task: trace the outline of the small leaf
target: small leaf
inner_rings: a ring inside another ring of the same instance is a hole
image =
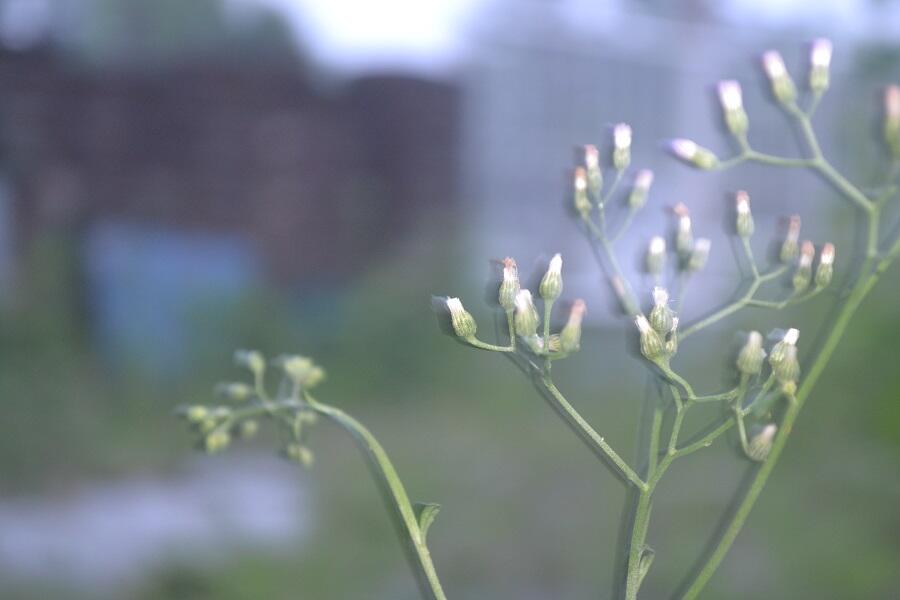
[[[414,508],[423,540],[426,538],[428,529],[435,519],[441,507],[439,504],[433,503],[415,503]]]
[[[644,578],[649,571],[655,556],[655,551],[647,545],[644,545],[639,562],[639,569],[638,586],[640,586]]]

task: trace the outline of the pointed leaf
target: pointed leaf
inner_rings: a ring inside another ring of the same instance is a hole
[[[422,534],[423,540],[426,538],[428,529],[435,519],[441,507],[439,504],[433,503],[416,503],[414,507],[420,530]]]

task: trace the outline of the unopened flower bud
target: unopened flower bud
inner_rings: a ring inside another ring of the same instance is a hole
[[[761,334],[757,331],[751,331],[748,336],[745,344],[739,353],[736,362],[737,367],[740,373],[751,376],[761,373],[762,363],[766,356],[766,352],[763,348],[763,339]]]
[[[664,355],[664,344],[663,340],[660,336],[653,328],[647,318],[643,315],[638,315],[635,319],[635,323],[639,331],[640,337],[640,347],[642,355],[649,360],[656,361]]]
[[[324,369],[318,365],[314,365],[308,372],[303,384],[306,389],[312,389],[320,383],[327,377]]]
[[[572,306],[567,323],[562,329],[559,335],[560,349],[564,352],[573,352],[579,350],[582,330],[582,325],[583,317],[586,311],[586,307],[583,300],[577,299]]]
[[[654,236],[649,243],[645,262],[647,272],[652,275],[657,275],[661,274],[665,266],[666,258],[666,243],[664,238],[660,236]]]
[[[209,416],[209,410],[204,405],[193,405],[185,408],[183,413],[188,422],[196,424],[201,422]]]
[[[245,401],[253,395],[253,388],[245,383],[237,382],[230,382],[228,383],[221,383],[216,386],[216,394],[225,399],[233,401]]]
[[[821,94],[829,87],[830,71],[830,66],[832,55],[832,44],[830,40],[824,38],[820,38],[813,41],[810,51],[810,61],[809,84],[811,90],[816,94]]]
[[[631,210],[635,211],[644,206],[647,200],[648,194],[653,182],[654,176],[653,172],[647,169],[643,169],[638,172],[635,178],[634,184],[628,199],[628,204]]]
[[[631,128],[628,124],[620,123],[614,126],[613,130],[614,146],[612,160],[615,169],[621,171],[628,167],[630,160],[630,150],[632,139],[632,133]]]
[[[532,336],[536,334],[539,321],[539,316],[533,302],[531,291],[522,288],[516,296],[514,322],[516,332],[519,336],[526,337]]]
[[[561,274],[562,262],[561,255],[557,253],[551,258],[548,268],[539,285],[539,292],[542,298],[546,301],[555,301],[561,294],[563,286]]]
[[[736,230],[738,235],[743,238],[748,238],[752,236],[755,226],[750,207],[750,201],[749,196],[746,191],[739,191],[736,195]]]
[[[668,307],[669,295],[666,289],[662,287],[654,287],[653,291],[654,307],[650,310],[649,321],[653,329],[658,333],[665,336],[673,327],[674,312]]]
[[[900,85],[894,84],[889,86],[885,89],[884,98],[884,138],[892,157],[896,160],[900,160]]]
[[[600,165],[599,151],[597,147],[593,145],[584,145],[584,161],[586,172],[588,191],[597,198],[602,187],[602,171]]]
[[[783,384],[790,382],[796,382],[800,374],[800,366],[797,357],[797,347],[788,345],[784,347],[782,359],[772,366],[773,373],[778,381]]]
[[[772,349],[769,358],[769,362],[774,372],[778,369],[788,360],[792,358],[796,362],[796,352],[791,352],[789,348],[795,348],[797,342],[799,338],[799,332],[796,328],[791,328],[784,334],[783,339],[775,344]],[[788,366],[787,372],[794,367]]]
[[[696,272],[702,270],[705,266],[708,260],[711,245],[711,241],[707,238],[698,238],[695,243],[687,264],[687,272]]]
[[[815,275],[815,283],[818,288],[825,287],[831,282],[833,274],[833,266],[835,255],[835,246],[831,243],[826,243],[823,247],[820,253],[819,263]]]
[[[748,444],[747,453],[752,460],[760,462],[765,460],[769,454],[777,429],[776,424],[768,424],[752,437]]]
[[[678,337],[677,332],[679,321],[678,317],[673,317],[672,322],[672,328],[668,339],[665,344],[665,351],[670,356],[674,355],[677,351],[678,345]]]
[[[799,216],[795,215],[790,217],[787,230],[786,236],[780,251],[780,260],[785,263],[789,262],[797,255],[799,247],[799,238],[801,222]]]
[[[675,139],[670,142],[670,150],[675,157],[690,165],[700,169],[707,170],[715,168],[718,164],[718,159],[711,151],[698,145],[691,140],[685,139]]]
[[[259,351],[251,350],[237,350],[234,355],[234,361],[237,366],[245,368],[252,372],[255,376],[261,374],[265,369],[265,360],[263,356]]]
[[[693,249],[694,242],[692,228],[692,223],[688,208],[682,203],[678,203],[673,210],[677,218],[677,224],[675,240],[675,249],[685,265],[690,256]]]
[[[259,427],[258,422],[251,419],[242,422],[239,428],[239,434],[241,438],[245,439],[249,439],[254,437],[258,431]]]
[[[718,93],[723,112],[724,120],[729,131],[733,136],[742,137],[747,132],[749,121],[743,106],[742,95],[742,91],[739,82],[732,80],[728,80],[718,83]]]
[[[583,167],[577,167],[574,172],[573,191],[573,202],[575,210],[581,217],[586,219],[592,210],[592,204],[588,195],[588,181],[586,171]]]
[[[796,95],[796,88],[785,66],[782,56],[776,51],[768,51],[763,54],[762,60],[764,70],[770,82],[773,94],[778,101],[783,105],[791,105],[795,101]]]
[[[231,438],[229,433],[223,429],[215,429],[206,436],[204,440],[204,444],[205,448],[208,453],[215,453],[223,450],[228,447],[231,441]]]
[[[518,275],[517,265],[514,259],[508,257],[503,260],[503,276],[499,290],[499,303],[502,308],[507,311],[511,311],[515,309],[515,299],[520,290],[520,283]]]
[[[314,462],[314,456],[311,450],[305,446],[297,443],[290,443],[285,447],[284,452],[285,457],[292,461],[297,463],[307,468],[311,467]]]
[[[459,298],[447,298],[446,305],[450,313],[452,327],[457,336],[464,339],[470,339],[474,337],[477,330],[477,326],[473,317],[464,308]]]
[[[305,386],[308,378],[313,371],[315,366],[314,362],[310,358],[297,355],[284,355],[275,360],[287,376],[296,386]]]
[[[812,278],[812,264],[815,252],[815,249],[811,241],[805,240],[801,246],[799,261],[793,279],[793,285],[795,292],[802,292],[808,288]]]

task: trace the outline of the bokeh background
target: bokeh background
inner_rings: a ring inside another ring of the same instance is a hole
[[[567,210],[568,177],[576,144],[608,142],[610,124],[624,120],[635,126],[634,164],[657,172],[650,200],[622,247],[636,289],[649,291],[636,266],[649,236],[671,230],[671,207],[680,200],[692,207],[697,234],[712,238],[712,260],[692,282],[681,312],[690,321],[729,297],[739,282],[727,225],[733,191],[746,188],[753,198],[760,255],[776,238],[784,215],[801,212],[805,237],[838,245],[836,289],[801,309],[745,313],[683,345],[678,365],[705,392],[726,386],[736,331],[800,326],[802,355],[810,352],[852,262],[854,212],[811,174],[747,166],[716,175],[693,172],[663,155],[659,140],[686,135],[728,157],[711,86],[722,78],[742,81],[755,147],[796,156],[797,138],[764,90],[757,59],[765,48],[781,49],[798,82],[805,78],[806,42],[823,34],[835,40],[833,86],[815,119],[826,151],[855,182],[876,185],[886,166],[877,138],[880,89],[900,79],[900,3],[885,0],[685,2],[557,0],[3,0],[0,7],[0,588],[0,598],[271,599],[414,599],[418,595],[383,505],[355,449],[342,432],[324,423],[313,435],[316,467],[308,472],[279,459],[271,434],[212,458],[199,454],[172,411],[179,403],[211,401],[214,382],[234,378],[230,355],[238,347],[313,355],[330,373],[320,395],[362,418],[386,445],[415,499],[444,505],[429,537],[436,563],[452,599],[610,598],[624,491],[507,361],[462,347],[440,330],[430,296],[461,295],[489,337],[496,317],[486,300],[493,259],[516,256],[526,279],[538,275],[552,252],[564,252],[567,298],[585,297],[590,311],[582,352],[555,367],[560,386],[615,447],[631,458],[641,398],[649,392],[645,368],[631,351],[632,326],[615,313],[595,263]],[[762,499],[705,598],[897,598],[900,594],[900,456],[899,274],[895,268],[865,304],[816,390]],[[703,547],[748,467],[728,439],[674,467],[661,489],[648,539],[658,556],[643,590],[647,598],[667,598]],[[694,431],[716,416],[712,411],[687,424]]]

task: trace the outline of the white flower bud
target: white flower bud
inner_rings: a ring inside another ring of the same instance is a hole
[[[799,215],[790,216],[786,236],[780,251],[780,260],[785,263],[790,262],[797,254],[799,247],[799,239],[801,223]]]
[[[503,278],[499,290],[499,303],[502,308],[507,311],[514,310],[516,297],[520,290],[520,285],[516,261],[508,257],[503,260]]]
[[[884,138],[892,157],[896,160],[900,160],[900,85],[894,84],[889,86],[885,89],[884,98]]]
[[[753,234],[755,226],[750,207],[750,198],[746,191],[738,191],[736,195],[736,230],[738,235],[743,238],[749,238]]]
[[[687,270],[690,272],[695,272],[703,269],[708,261],[711,245],[711,241],[706,238],[698,238],[690,255],[687,266]]]
[[[459,298],[447,298],[446,305],[450,313],[451,321],[454,330],[457,336],[464,339],[469,339],[475,336],[477,328],[475,320],[464,308]]]
[[[669,296],[668,291],[662,287],[654,287],[653,292],[654,306],[650,312],[649,321],[654,330],[663,336],[673,329],[674,312],[668,307]]]
[[[588,191],[596,197],[598,196],[602,187],[602,172],[600,165],[599,151],[597,147],[593,145],[584,145],[584,161],[586,170],[587,186]]]
[[[762,363],[766,356],[766,352],[763,348],[763,339],[761,334],[757,331],[751,331],[744,346],[739,353],[737,359],[736,364],[739,371],[743,374],[750,376],[759,374],[762,367]]]
[[[675,139],[670,142],[670,150],[675,157],[690,165],[700,169],[709,170],[715,168],[718,163],[717,157],[709,150],[698,145],[691,140],[685,139]]]
[[[638,315],[635,319],[635,323],[639,331],[640,337],[640,347],[642,355],[649,360],[654,361],[662,357],[664,353],[664,344],[663,340],[660,336],[653,328],[647,318],[643,315]]]
[[[579,350],[582,330],[582,325],[583,317],[586,311],[586,307],[583,300],[577,299],[572,306],[567,323],[562,329],[559,336],[560,348],[563,352],[573,352]]]
[[[648,194],[653,182],[654,176],[653,172],[647,169],[643,169],[638,172],[635,178],[634,185],[628,199],[629,207],[633,210],[639,210],[646,202]]]
[[[718,83],[718,93],[723,112],[725,122],[728,129],[734,136],[742,136],[747,132],[749,121],[743,106],[742,95],[742,91],[739,82],[732,80],[727,80]]]
[[[760,462],[766,459],[771,449],[774,438],[777,432],[777,426],[774,424],[769,424],[764,427],[755,435],[751,439],[748,445],[747,451],[748,455],[752,460]]]
[[[815,283],[817,287],[826,287],[831,281],[833,274],[833,266],[835,255],[835,246],[831,243],[826,243],[823,247],[820,253],[819,265],[816,270],[815,277]]]
[[[587,218],[592,209],[592,204],[588,195],[588,182],[586,170],[582,167],[576,167],[574,171],[573,188],[573,202],[575,210],[583,218]]]
[[[824,38],[820,38],[813,41],[810,51],[810,63],[809,84],[810,88],[814,93],[819,94],[823,93],[829,86],[830,72],[830,66],[832,55],[832,44],[830,40]]]
[[[789,105],[793,103],[796,97],[796,90],[793,82],[788,73],[781,55],[776,51],[768,51],[763,54],[763,67],[771,85],[773,94],[778,101],[784,105]]]
[[[531,292],[526,289],[521,289],[516,297],[514,322],[517,335],[524,337],[528,337],[536,334],[539,321],[539,317],[536,309],[534,305]]]
[[[815,248],[811,241],[805,240],[801,246],[800,255],[797,268],[793,278],[793,285],[796,292],[800,292],[806,289],[810,284],[812,277],[812,264],[815,252]]]
[[[692,229],[692,223],[688,209],[684,203],[678,203],[673,210],[678,219],[677,223],[675,243],[676,250],[684,265],[689,260],[694,244]]]
[[[628,124],[622,123],[614,125],[613,132],[614,143],[613,158],[613,167],[620,171],[626,168],[630,162],[630,150],[632,139],[632,133],[631,128]]]
[[[657,275],[661,274],[665,266],[666,256],[666,243],[664,238],[660,236],[655,236],[650,240],[646,257],[646,269],[649,274],[653,275]]]
[[[561,294],[563,286],[561,275],[562,261],[561,255],[557,253],[551,259],[549,263],[548,269],[540,283],[539,290],[541,297],[546,301],[555,301]]]

